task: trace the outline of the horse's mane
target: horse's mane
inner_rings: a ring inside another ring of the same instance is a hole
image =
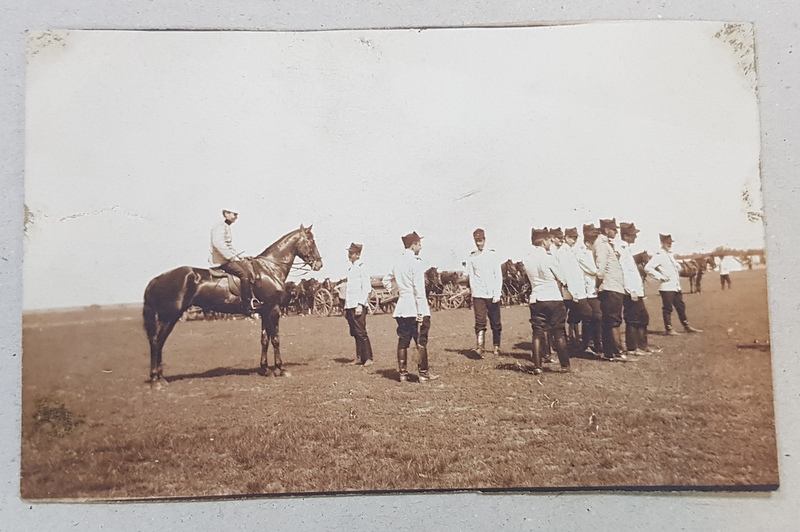
[[[275,242],[269,246],[257,256],[262,257],[266,256],[271,253],[281,248],[286,245],[286,242],[290,240],[298,233],[305,230],[302,226],[301,227],[286,234],[280,238]]]

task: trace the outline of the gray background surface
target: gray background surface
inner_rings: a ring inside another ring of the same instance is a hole
[[[590,5],[506,0],[425,2],[418,0],[354,1],[255,1],[207,0],[160,2],[141,0],[99,3],[85,0],[39,2],[0,0],[0,259],[0,391],[4,405],[0,412],[0,530],[175,530],[218,529],[345,530],[406,529],[429,530],[621,529],[700,530],[795,530],[800,522],[799,487],[798,371],[793,363],[798,353],[798,343],[792,341],[800,331],[800,311],[794,265],[797,258],[797,183],[800,74],[797,45],[800,3],[776,1],[744,2],[682,2],[654,1],[594,2]],[[286,30],[463,26],[571,21],[642,19],[719,20],[755,22],[762,136],[762,168],[769,266],[769,287],[781,487],[773,493],[535,493],[491,494],[469,493],[307,497],[205,502],[82,504],[28,504],[19,499],[19,424],[21,357],[21,287],[24,144],[24,32],[29,29],[219,29]]]

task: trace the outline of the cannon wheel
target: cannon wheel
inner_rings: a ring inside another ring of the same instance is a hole
[[[368,303],[368,313],[372,315],[377,313],[381,310],[379,305],[380,301],[379,297],[374,289],[370,293],[367,303]]]
[[[464,295],[460,293],[460,287],[451,283],[449,283],[443,287],[442,302],[442,308],[451,309],[459,308],[464,302]]]
[[[328,317],[331,313],[333,308],[333,298],[331,292],[324,288],[320,288],[315,292],[314,299],[314,312],[316,315]]]

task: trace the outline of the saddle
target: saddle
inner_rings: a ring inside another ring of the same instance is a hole
[[[230,273],[219,267],[213,267],[208,269],[213,280],[216,279],[218,284],[223,278],[227,278],[230,292],[235,296],[241,297],[241,279],[237,276]],[[254,281],[258,279],[253,264],[252,259],[248,258],[244,258],[239,260],[249,272],[251,275]]]

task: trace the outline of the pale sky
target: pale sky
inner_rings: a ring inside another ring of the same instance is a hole
[[[107,31],[31,32],[28,53],[25,202],[33,216],[25,238],[24,309],[138,302],[150,278],[179,265],[207,266],[210,228],[221,219],[221,208],[239,209],[233,245],[247,254],[257,254],[288,231],[311,223],[325,264],[322,276],[343,278],[347,264],[346,248],[352,240],[365,245],[363,257],[374,276],[385,273],[402,248],[400,236],[413,230],[424,236],[422,256],[441,269],[456,269],[473,247],[471,231],[480,226],[501,256],[519,260],[529,251],[531,226],[571,227],[612,217],[641,227],[638,248],[656,251],[659,232],[673,234],[676,253],[709,251],[720,245],[738,248],[763,248],[763,225],[748,220],[742,194],[746,189],[760,208],[758,108],[753,73],[742,69],[750,60],[718,34],[722,23],[658,21],[519,28],[299,32],[217,32]],[[752,43],[752,27],[744,24],[734,36]]]

